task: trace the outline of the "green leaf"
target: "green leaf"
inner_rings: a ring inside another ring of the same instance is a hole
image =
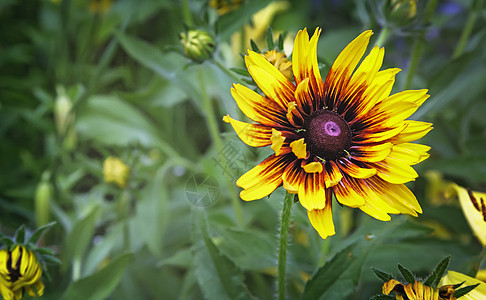
[[[384,282],[387,282],[394,278],[392,276],[392,275],[388,273],[386,273],[380,270],[373,268],[372,269],[377,276]]]
[[[134,220],[134,224],[148,248],[154,255],[159,256],[162,254],[162,240],[169,217],[168,200],[167,187],[164,183],[164,179],[167,168],[163,166],[157,170],[154,177],[145,191],[141,200],[137,204],[136,214]]]
[[[273,32],[271,28],[272,27],[268,27],[267,31],[266,32],[266,37],[267,49],[270,50],[274,49],[275,45],[274,46],[273,36]]]
[[[465,295],[471,291],[475,288],[480,285],[479,282],[478,284],[467,286],[459,289],[454,292],[453,296],[457,298],[459,298]]]
[[[411,271],[410,271],[404,267],[402,265],[398,264],[398,268],[401,273],[407,282],[412,284],[416,281],[414,276]]]
[[[86,277],[72,283],[63,296],[63,299],[78,300],[90,299],[93,300],[98,300],[106,299],[116,287],[127,266],[132,259],[132,254],[125,254],[112,261],[105,267],[93,275]]]
[[[436,287],[440,281],[444,273],[445,273],[450,262],[451,256],[448,256],[439,263],[431,274],[424,283],[424,284],[429,286]]]
[[[202,292],[207,299],[252,299],[253,297],[244,283],[244,277],[242,271],[227,257],[220,252],[211,239],[208,234],[206,217],[198,215],[199,221],[194,222],[194,240],[194,261],[196,268],[196,277]],[[200,214],[200,211],[195,212]]]
[[[259,48],[253,39],[250,39],[250,41],[251,47],[254,52],[260,53],[260,49]]]
[[[15,233],[14,238],[15,243],[18,244],[24,244],[25,242],[25,229],[24,225],[21,225],[17,230]]]
[[[93,208],[88,215],[83,218],[76,221],[72,229],[68,234],[66,238],[66,247],[65,252],[67,260],[76,259],[81,259],[84,255],[86,250],[91,242],[94,231],[97,212],[97,208]]]
[[[32,233],[32,234],[28,240],[27,244],[28,243],[36,244],[39,239],[42,235],[42,234],[52,227],[58,223],[55,221],[44,225],[40,227]]]
[[[326,291],[328,291],[340,278],[343,274],[357,258],[356,256],[351,254],[351,252],[356,246],[355,242],[338,253],[329,261],[319,268],[315,274],[306,284],[302,295],[302,299],[320,299]]]
[[[284,38],[282,34],[279,34],[278,39],[278,49],[281,53],[283,51],[284,47]]]
[[[247,69],[241,68],[230,68],[230,70],[240,75],[249,77],[250,75]]]

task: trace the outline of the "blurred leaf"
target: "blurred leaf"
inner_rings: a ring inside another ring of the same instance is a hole
[[[315,274],[306,284],[302,295],[302,299],[322,299],[327,291],[335,284],[339,284],[343,274],[357,258],[356,256],[351,253],[356,246],[356,244],[352,244],[338,253],[329,261],[317,270]],[[348,285],[347,288],[349,289],[352,287]]]
[[[112,261],[102,269],[96,273],[88,277],[86,277],[72,283],[63,296],[63,299],[76,300],[82,300],[86,299],[95,300],[102,300],[107,298],[117,286],[125,269],[132,259],[132,254],[125,254]]]
[[[267,31],[266,32],[266,37],[267,49],[270,50],[274,49],[275,47],[274,43],[273,32],[271,27],[268,27]]]
[[[91,243],[94,231],[97,212],[97,208],[93,208],[83,219],[79,219],[75,222],[71,231],[67,234],[66,241],[66,250],[65,248],[66,259],[70,260],[73,259],[81,259],[84,255],[87,248]]]
[[[25,229],[24,225],[21,225],[17,230],[15,233],[14,238],[15,243],[18,244],[24,244],[25,242]]]
[[[196,270],[196,276],[200,287],[204,295],[208,299],[252,299],[253,297],[248,290],[244,282],[244,276],[240,269],[227,257],[221,253],[212,241],[208,234],[207,223],[205,216],[199,215],[199,221],[194,224],[194,259]],[[195,212],[203,214],[198,211]]]
[[[244,25],[250,21],[252,16],[271,2],[270,0],[262,0],[260,1],[247,1],[236,10],[230,12],[221,16],[216,23],[216,27],[218,34],[222,40],[227,40],[232,34],[240,29]]]
[[[107,229],[107,233],[99,240],[97,236],[97,241],[93,248],[91,248],[86,258],[83,263],[83,271],[82,276],[88,276],[93,274],[100,265],[110,254],[113,249],[117,244],[121,242],[119,238],[123,236],[123,227],[126,225],[123,223],[118,223],[113,226]]]
[[[134,223],[140,234],[151,252],[156,256],[160,256],[162,252],[162,239],[164,235],[165,229],[169,216],[167,187],[164,183],[164,177],[167,170],[166,166],[161,166],[157,171],[146,189],[146,192],[137,204],[136,213],[134,219]]]
[[[486,166],[486,156],[482,155],[477,156],[459,156],[452,158],[443,159],[437,160],[432,160],[424,162],[423,167],[432,169],[431,168],[449,175],[462,177],[467,178],[473,181],[479,180],[482,178],[486,178],[486,168],[483,166]]]
[[[79,132],[88,138],[92,138],[104,144],[120,145],[125,146],[131,143],[139,143],[145,146],[157,146],[162,143],[157,134],[157,129],[150,123],[149,119],[134,107],[126,102],[121,101],[118,97],[111,95],[98,95],[90,97],[85,106],[79,113],[76,125]]]

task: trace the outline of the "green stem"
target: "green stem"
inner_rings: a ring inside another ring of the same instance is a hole
[[[81,258],[77,257],[73,259],[72,268],[72,281],[74,282],[81,278]]]
[[[206,88],[204,77],[205,76],[202,70],[199,70],[199,81],[201,89],[202,98],[203,102],[203,106],[206,114],[206,118],[212,139],[219,157],[218,157],[224,169],[226,170],[230,168],[227,159],[223,153],[223,144],[220,135],[218,127],[214,110],[212,105],[211,100],[207,93]],[[244,222],[242,210],[241,205],[238,198],[233,184],[228,177],[229,176],[224,176],[229,191],[234,212],[235,216],[236,223],[238,227],[243,227]]]
[[[475,23],[479,13],[482,6],[482,0],[476,0],[473,4],[473,6],[471,10],[467,21],[465,27],[464,27],[462,32],[458,43],[453,54],[452,58],[456,58],[460,56],[463,52],[467,42],[472,32]]]
[[[192,27],[193,25],[193,21],[191,12],[188,4],[188,0],[181,0],[182,9],[184,21],[187,26]]]
[[[225,67],[222,63],[215,59],[212,59],[212,62],[218,67],[227,75],[235,81],[235,82],[240,83],[241,79],[234,73],[230,70]]]
[[[279,238],[278,260],[277,281],[277,291],[278,299],[281,300],[286,298],[286,270],[287,258],[288,238],[289,234],[288,234],[290,222],[293,195],[287,192],[284,200],[281,218]]]
[[[378,46],[379,48],[383,47],[383,46],[388,38],[392,32],[391,28],[389,26],[385,25],[382,29],[377,39],[375,46]]]
[[[416,72],[421,57],[423,46],[423,34],[420,34],[418,38],[415,41],[413,46],[411,58],[409,67],[407,73],[404,89],[408,89],[412,86],[412,81]]]
[[[425,38],[425,31],[422,31],[418,36],[415,41],[413,46],[411,58],[409,67],[407,71],[406,81],[405,82],[404,89],[408,89],[412,86],[413,77],[414,77],[420,61],[423,49],[423,42]],[[438,0],[432,0],[427,3],[425,10],[424,18],[423,22],[426,24],[429,23],[435,11],[436,7],[438,3]]]

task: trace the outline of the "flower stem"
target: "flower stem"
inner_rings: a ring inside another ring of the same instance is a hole
[[[227,159],[223,153],[223,144],[219,132],[218,126],[215,120],[216,118],[214,110],[212,105],[211,100],[207,93],[205,84],[204,79],[204,74],[202,70],[199,70],[199,81],[201,89],[201,94],[203,102],[203,107],[206,114],[206,118],[211,136],[218,154],[218,158],[220,161],[224,170],[230,169]],[[241,205],[237,196],[233,183],[230,181],[228,176],[224,176],[231,199],[232,204],[235,216],[236,223],[238,227],[243,227],[244,222],[242,210]]]
[[[222,63],[215,59],[212,59],[212,62],[218,67],[227,75],[231,78],[236,82],[238,83],[242,80],[239,77],[230,70],[225,67]]]
[[[378,37],[375,45],[379,47],[380,48],[384,45],[386,41],[392,32],[391,28],[389,26],[385,25],[382,29]]]
[[[463,52],[467,42],[472,32],[474,25],[479,13],[482,6],[482,0],[475,0],[474,2],[467,21],[465,27],[464,27],[462,32],[458,43],[453,54],[452,58],[456,58],[460,56]]]
[[[279,238],[278,261],[277,287],[277,291],[278,299],[281,300],[286,298],[286,267],[287,259],[288,237],[289,226],[290,224],[291,210],[293,195],[287,192],[284,200],[281,218]]]

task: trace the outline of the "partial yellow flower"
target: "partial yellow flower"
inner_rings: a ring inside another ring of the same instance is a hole
[[[244,0],[210,0],[208,4],[209,6],[217,11],[218,15],[222,15],[227,13],[240,7],[243,1]]]
[[[114,0],[91,0],[89,4],[89,10],[90,12],[103,15],[107,13],[110,9],[112,5],[113,1]]]
[[[463,286],[467,286],[479,284],[478,286],[468,293],[460,298],[462,300],[479,300],[486,299],[486,283],[482,281],[457,272],[452,271],[448,271],[448,273],[441,280],[440,284],[445,285],[450,285],[459,283],[464,282]]]
[[[385,283],[382,288],[382,293],[385,295],[390,295],[390,293],[395,292],[397,300],[453,300],[457,299],[453,297],[454,291],[453,285],[447,285],[439,288],[435,288],[426,285],[420,281],[415,281],[414,283],[404,284],[394,279],[392,279]]]
[[[286,57],[285,53],[275,50],[271,50],[262,54],[267,60],[268,61],[278,69],[288,80],[292,81],[293,79],[292,66],[292,62]]]
[[[25,290],[31,297],[42,296],[44,292],[44,285],[41,280],[42,273],[42,269],[33,252],[26,249],[25,247],[17,245],[12,251],[5,249],[0,250],[0,294],[3,296],[4,300],[17,300],[22,299],[22,297]]]
[[[105,182],[109,183],[113,183],[117,184],[121,188],[125,188],[130,174],[130,169],[123,161],[118,158],[114,157],[108,157],[103,164],[103,173]]]
[[[372,31],[365,31],[347,46],[336,59],[323,82],[317,63],[317,43],[321,32],[318,28],[310,40],[306,28],[296,35],[292,57],[292,68],[295,81],[291,81],[262,55],[249,50],[245,60],[248,71],[264,95],[259,94],[239,84],[234,85],[231,92],[239,107],[256,125],[235,120],[228,115],[222,119],[231,125],[243,142],[253,147],[271,146],[275,153],[238,179],[237,185],[243,189],[239,196],[244,200],[249,201],[263,198],[282,185],[289,193],[298,194],[299,202],[307,211],[310,222],[322,238],[336,234],[332,217],[332,194],[341,204],[360,209],[378,220],[387,221],[391,219],[390,214],[407,214],[415,216],[423,211],[414,195],[404,184],[418,177],[412,166],[426,159],[430,147],[411,142],[422,137],[432,129],[432,124],[408,119],[428,97],[427,90],[409,90],[390,95],[392,87],[399,69],[380,70],[384,56],[384,50],[375,46],[358,66],[367,48]]]
[[[463,188],[454,183],[450,185],[449,194],[451,190],[456,193],[459,199],[460,204],[464,214],[468,222],[474,233],[484,247],[486,244],[486,193],[476,192]]]

